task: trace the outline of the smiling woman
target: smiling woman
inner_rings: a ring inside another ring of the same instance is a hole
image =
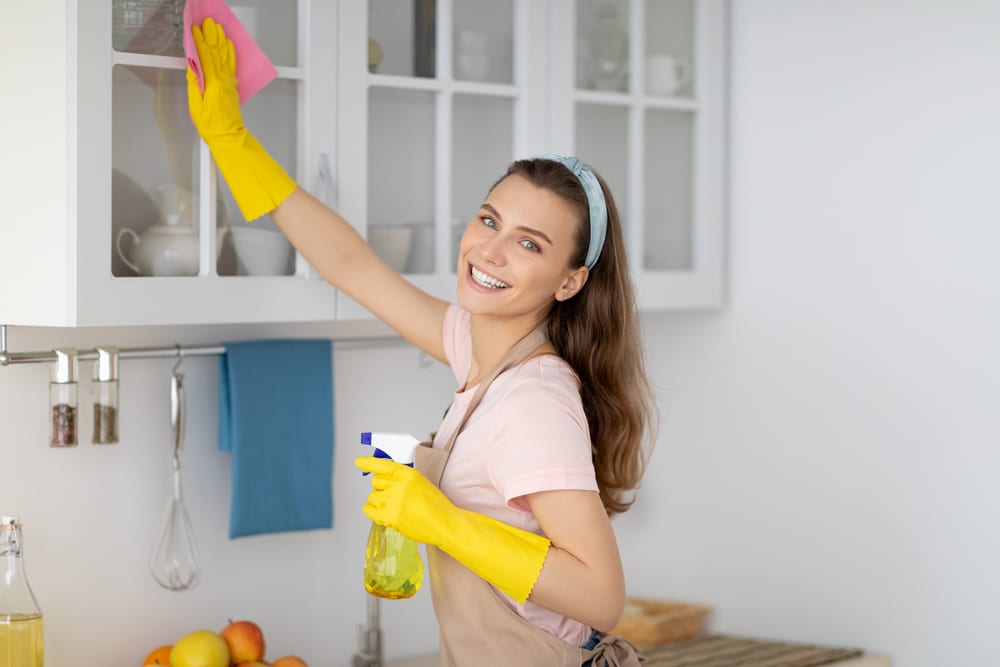
[[[536,186],[521,174],[510,174],[497,183],[490,192],[478,215],[467,227],[459,246],[459,262],[458,303],[464,310],[482,317],[499,318],[503,326],[529,330],[544,319],[555,300],[564,301],[581,291],[590,270],[583,266],[571,266],[576,253],[578,223],[573,209],[564,198],[547,188]],[[495,293],[499,289],[505,290],[502,295]]]
[[[344,219],[298,187],[245,128],[237,101],[234,52],[221,28],[210,19],[193,32],[206,79],[203,94],[195,80],[189,88],[191,116],[246,216],[268,212],[291,242],[329,283],[348,294],[430,356],[450,365],[460,388],[432,442],[416,449],[416,469],[371,457],[360,457],[355,464],[372,475],[372,492],[363,510],[370,519],[427,544],[434,602],[441,632],[443,664],[577,665],[610,661],[627,667],[639,664],[633,648],[625,641],[605,634],[619,619],[624,605],[624,577],[610,515],[628,509],[643,470],[650,419],[650,400],[619,216],[608,188],[593,170],[573,158],[547,156],[514,162],[491,188],[476,217],[469,222],[459,243],[457,306],[424,293],[386,264]]]

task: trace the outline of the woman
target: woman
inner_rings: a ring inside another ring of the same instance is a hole
[[[355,465],[372,474],[372,492],[363,510],[370,518],[427,544],[433,597],[441,631],[442,665],[522,665],[639,664],[631,646],[605,634],[618,621],[624,606],[624,576],[609,516],[628,509],[645,465],[642,444],[650,418],[649,388],[643,367],[634,302],[617,210],[605,183],[576,159],[553,156],[515,162],[494,186],[462,237],[459,249],[457,307],[420,291],[385,264],[347,222],[298,187],[243,127],[236,90],[234,50],[219,26],[209,19],[193,31],[205,82],[203,94],[193,73],[188,72],[190,113],[247,220],[269,213],[292,243],[327,281],[359,302],[415,346],[452,367],[461,386],[431,446],[417,448],[417,470],[383,459],[360,457]]]

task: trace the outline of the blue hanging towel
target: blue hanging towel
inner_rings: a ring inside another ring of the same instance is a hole
[[[325,340],[264,340],[260,341],[228,343],[220,361],[219,449],[232,452],[232,496],[230,538],[264,533],[332,528],[333,398],[331,341]]]

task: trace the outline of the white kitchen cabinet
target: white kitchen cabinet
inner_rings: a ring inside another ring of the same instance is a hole
[[[235,0],[230,4],[254,9],[257,40],[279,70],[279,77],[243,107],[247,125],[301,184],[336,208],[371,241],[377,252],[419,286],[444,299],[454,298],[457,239],[493,182],[514,158],[553,152],[578,155],[607,177],[620,205],[642,309],[709,307],[721,304],[723,276],[726,0]],[[231,232],[220,235],[218,229],[274,228],[268,217],[246,224],[186,117],[185,62],[176,36],[151,29],[164,15],[122,15],[122,8],[151,4],[170,9],[172,2],[41,0],[35,3],[6,3],[0,13],[7,104],[0,132],[0,177],[7,207],[0,250],[0,323],[45,326],[92,326],[368,319],[368,312],[321,280],[300,257],[282,266],[249,270]],[[134,239],[165,218],[153,199],[179,193],[177,214],[198,230],[193,275],[139,275],[165,272],[143,263]],[[671,92],[662,65],[665,55],[689,64],[690,79]],[[594,58],[610,43],[612,56],[598,77]],[[656,67],[662,72],[648,91],[645,70]]]
[[[607,177],[620,207],[642,310],[716,307],[722,303],[727,6],[726,0],[415,0],[371,0],[365,3],[344,3],[341,12],[341,100],[338,134],[341,148],[358,157],[340,171],[341,209],[350,220],[361,221],[376,250],[418,285],[444,299],[454,299],[457,239],[494,181],[514,158],[552,152],[579,156]],[[338,317],[352,318],[364,314],[349,298],[338,301]],[[432,49],[427,46],[428,35],[437,36]],[[367,34],[355,28],[367,23]]]
[[[3,45],[5,108],[0,133],[0,175],[6,206],[0,250],[0,323],[45,326],[133,325],[334,319],[336,292],[295,256],[284,265],[255,267],[251,276],[234,250],[231,234],[218,235],[216,227],[247,227],[187,118],[185,68],[179,23],[184,2],[41,0],[31,3],[5,3],[0,11],[0,41]],[[335,155],[335,117],[336,4],[327,0],[233,0],[252,11],[258,41],[277,68],[280,76],[244,106],[245,120],[271,152],[305,186],[326,196],[317,179],[325,155]],[[171,245],[160,253],[160,263],[141,261],[155,245],[153,235],[141,236],[161,218],[154,197],[171,192],[164,184],[180,186],[180,218],[190,220],[187,228],[175,224],[170,233],[194,240],[194,264],[181,262],[182,246]],[[248,226],[274,227],[266,217]]]
[[[611,186],[622,218],[640,309],[651,310],[717,307],[722,304],[724,279],[724,219],[726,208],[726,69],[728,6],[727,0],[576,0],[554,3],[552,42],[551,148],[555,152],[577,155],[598,169]]]

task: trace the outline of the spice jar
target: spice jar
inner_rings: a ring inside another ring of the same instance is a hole
[[[78,366],[77,350],[72,348],[55,349],[56,359],[49,388],[51,424],[50,445],[54,447],[73,447],[77,446]]]
[[[113,444],[118,442],[118,410],[119,390],[118,367],[119,354],[117,347],[98,347],[96,351],[98,356],[94,368],[93,382],[91,388],[93,407],[93,427],[92,444]]]

